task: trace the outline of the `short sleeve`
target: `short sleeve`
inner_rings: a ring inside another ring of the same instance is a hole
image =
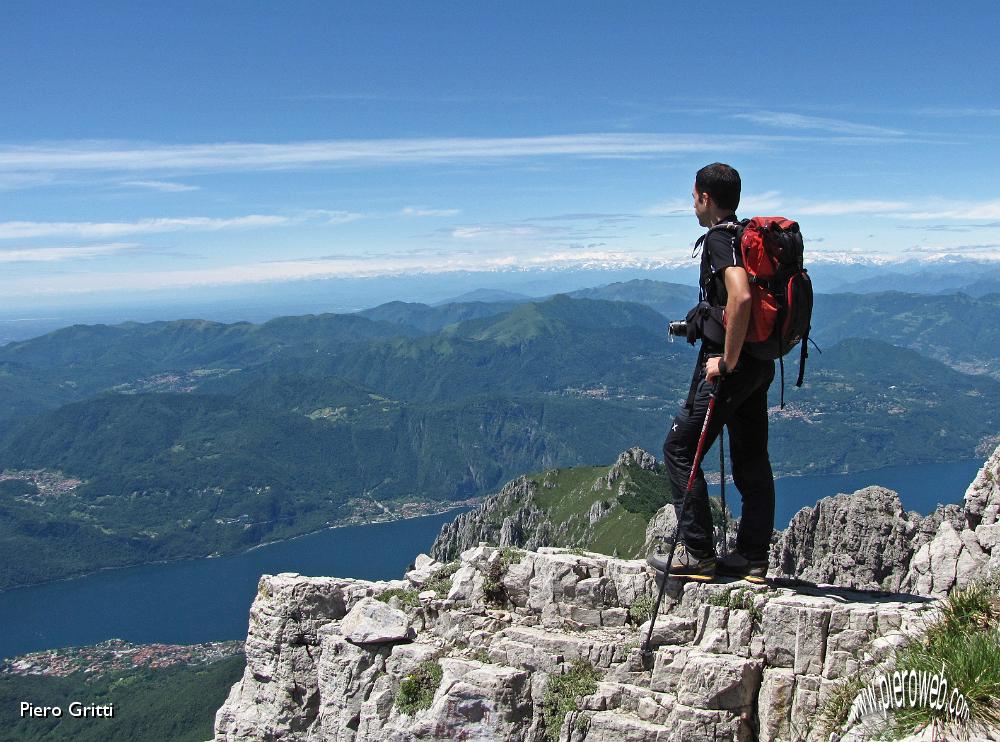
[[[710,233],[706,239],[704,247],[712,274],[716,275],[726,268],[740,265],[741,260],[735,234],[729,231],[718,230]]]

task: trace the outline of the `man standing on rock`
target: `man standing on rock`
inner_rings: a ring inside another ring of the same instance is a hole
[[[738,221],[735,213],[740,201],[741,181],[738,172],[727,164],[715,163],[698,170],[693,190],[694,210],[700,225],[710,230],[703,239],[700,273],[700,300],[713,308],[725,310],[725,330],[715,321],[713,333],[711,312],[703,312],[704,329],[698,334],[702,342],[688,398],[672,424],[663,448],[679,525],[677,547],[669,571],[672,576],[709,581],[717,574],[741,577],[762,583],[767,572],[769,544],[773,528],[775,498],[774,483],[768,452],[767,392],[775,373],[773,361],[757,359],[742,351],[751,312],[750,285],[734,230],[711,230],[716,225]],[[743,506],[735,552],[716,562],[713,526],[706,481],[699,465],[690,494],[684,495],[713,390],[717,397],[706,433],[703,450],[708,451],[725,424],[729,429],[733,480],[741,493]],[[648,561],[660,571],[666,571],[666,556],[652,555]]]

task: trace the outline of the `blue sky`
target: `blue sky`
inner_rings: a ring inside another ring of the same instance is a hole
[[[271,282],[323,277],[445,271],[671,264],[686,261],[699,230],[689,207],[694,170],[715,159],[732,163],[744,176],[743,216],[776,212],[799,219],[813,260],[927,258],[946,253],[1000,257],[1000,94],[1000,61],[991,32],[1000,22],[996,3],[763,3],[738,5],[659,3],[11,2],[0,10],[0,291],[16,300],[239,284],[263,292]]]

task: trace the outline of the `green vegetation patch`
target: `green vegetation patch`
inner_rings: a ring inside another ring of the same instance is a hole
[[[931,625],[923,636],[910,642],[896,653],[895,667],[900,670],[934,673],[943,672],[950,685],[964,696],[969,708],[969,724],[996,730],[1000,725],[1000,661],[1000,575],[994,574],[963,589],[954,589],[943,605],[941,618]],[[896,738],[900,738],[932,724],[943,729],[947,723],[946,708],[939,711],[918,707],[900,709],[894,714]]]
[[[402,714],[413,715],[418,711],[430,708],[435,693],[442,679],[443,671],[437,659],[428,659],[419,663],[416,669],[402,680],[394,702]]]
[[[569,669],[561,675],[549,677],[543,698],[542,707],[546,739],[550,742],[557,742],[561,726],[566,714],[578,708],[578,698],[593,694],[597,689],[597,684],[602,675],[585,660],[578,659],[573,661]]]
[[[628,618],[631,623],[639,626],[647,621],[652,617],[655,606],[655,600],[651,596],[643,595],[637,598],[628,608]]]
[[[438,597],[442,598],[447,596],[451,589],[453,581],[453,577],[460,567],[460,561],[453,561],[446,564],[435,573],[430,580],[425,583],[423,590],[432,590],[436,592]]]
[[[908,673],[915,672],[917,677],[943,675],[950,689],[961,694],[968,708],[968,718],[951,719],[947,702],[940,710],[925,702],[896,708],[883,724],[880,715],[864,717],[872,734],[881,739],[901,739],[931,727],[942,738],[1000,728],[1000,664],[997,660],[1000,655],[1000,575],[992,574],[963,589],[954,589],[942,605],[940,617],[926,628],[923,634],[912,639],[897,651],[888,668],[882,671],[887,676],[896,671]],[[838,731],[847,723],[854,699],[877,676],[873,670],[862,681],[857,679],[847,682],[830,697],[822,710],[824,725],[828,731]]]
[[[215,713],[225,700],[231,687],[243,674],[245,659],[240,655],[207,665],[195,666],[178,665],[160,669],[143,669],[109,674],[95,678],[82,672],[63,677],[39,676],[0,676],[0,739],[22,742],[72,740],[76,742],[131,742],[142,741],[201,742],[212,737]],[[100,706],[113,705],[113,718],[70,718],[68,706],[73,701]],[[63,709],[62,717],[20,718],[19,705],[23,700],[38,706],[57,706]]]
[[[499,552],[500,556],[488,565],[486,576],[483,585],[484,596],[487,602],[502,606],[507,600],[506,590],[503,585],[503,579],[512,564],[519,564],[525,554],[524,550],[511,547],[502,547]]]
[[[411,608],[419,605],[418,593],[415,589],[399,588],[390,588],[375,596],[376,599],[384,603],[389,603],[392,598],[397,598],[401,607]]]
[[[755,624],[759,624],[763,617],[761,609],[757,606],[754,591],[747,588],[737,588],[723,592],[715,593],[708,598],[707,603],[711,605],[725,607],[735,610],[746,610]]]

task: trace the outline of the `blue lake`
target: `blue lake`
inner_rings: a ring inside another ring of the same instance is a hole
[[[245,638],[249,612],[261,574],[286,572],[370,579],[399,579],[418,553],[428,551],[441,526],[465,509],[421,518],[331,529],[265,546],[234,556],[180,561],[101,571],[84,577],[0,592],[0,658],[48,648],[91,644],[115,637],[138,643],[192,643]]]
[[[930,514],[939,504],[960,503],[968,486],[984,463],[979,459],[946,463],[887,467],[875,470],[842,474],[779,478],[776,482],[776,498],[775,527],[784,530],[794,514],[803,507],[812,505],[821,498],[841,493],[851,493],[868,485],[879,485],[898,492],[904,510]],[[738,517],[741,511],[738,492],[731,482],[726,485],[727,506]],[[711,494],[718,496],[719,487],[710,487]]]
[[[184,561],[104,571],[89,576],[0,593],[0,657],[10,657],[27,652],[64,646],[92,644],[115,636],[134,642],[190,643],[245,638],[248,614],[260,574],[284,572],[375,579],[398,579],[417,554],[428,550],[441,525],[453,519],[459,511],[403,521],[332,529],[228,557]],[[839,475],[782,478],[777,481],[777,526],[782,529],[795,512],[823,497],[877,483],[900,492],[904,508],[928,514],[940,503],[959,501],[981,465],[981,461],[964,461],[945,464],[930,464]],[[739,496],[734,487],[726,486],[730,508],[739,513]]]

